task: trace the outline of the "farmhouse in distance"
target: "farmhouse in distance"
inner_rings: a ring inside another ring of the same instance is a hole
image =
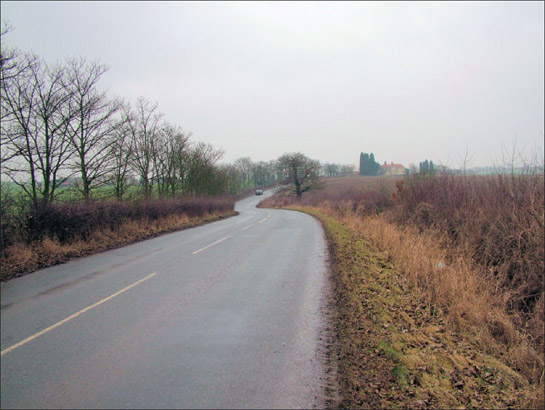
[[[392,163],[388,164],[385,162],[381,166],[379,171],[379,175],[383,175],[400,176],[405,175],[405,168],[402,164],[390,162]]]
[[[406,174],[406,168],[401,164],[391,162],[389,165],[386,161],[382,166],[376,161],[373,153],[370,154],[362,152],[360,155],[360,164],[359,175],[378,176],[376,175],[391,176],[401,176]]]

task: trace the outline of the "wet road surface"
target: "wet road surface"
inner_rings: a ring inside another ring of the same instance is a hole
[[[311,216],[289,211],[260,209],[254,206],[264,197],[252,197],[237,203],[238,216],[203,226],[162,236],[136,244],[84,258],[15,279],[1,284],[1,408],[307,408],[323,406],[324,367],[320,352],[320,335],[323,330],[324,293],[327,286],[326,251],[322,228]]]

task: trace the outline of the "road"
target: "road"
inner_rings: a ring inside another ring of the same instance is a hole
[[[322,228],[312,217],[296,212],[255,208],[261,197],[251,197],[236,203],[237,216],[203,226],[170,234],[46,269],[1,284],[1,408],[302,408],[321,407],[326,380],[321,341],[324,323],[324,296],[327,287],[326,250]]]

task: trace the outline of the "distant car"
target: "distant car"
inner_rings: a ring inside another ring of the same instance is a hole
[[[255,191],[255,195],[262,195],[263,193],[262,189],[256,189]]]

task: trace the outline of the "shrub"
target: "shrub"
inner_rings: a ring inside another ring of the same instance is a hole
[[[444,308],[455,326],[458,319],[469,322],[503,346],[503,353],[508,361],[532,380],[543,384],[543,367],[545,296],[544,286],[545,256],[545,235],[544,228],[545,190],[543,173],[534,174],[473,176],[444,174],[440,175],[419,175],[401,178],[346,178],[326,180],[324,190],[314,192],[298,200],[288,195],[276,196],[263,201],[263,206],[313,206],[362,232],[376,243],[380,243],[413,280],[429,297],[429,303]]]
[[[326,205],[331,209],[338,213],[352,212],[361,215],[376,214],[380,213],[394,205],[392,197],[392,193],[395,187],[395,182],[400,179],[393,177],[386,177],[382,178],[359,176],[355,177],[335,178],[325,178],[321,187],[307,193],[300,199],[293,195],[277,195],[268,198],[261,202],[262,206],[283,207],[292,205],[311,206],[322,206]]]
[[[173,215],[185,215],[189,217],[200,217],[213,212],[221,212],[233,210],[234,202],[228,199],[202,198],[187,198],[181,197],[173,199],[152,199],[135,202],[116,202],[112,201],[59,203],[39,206],[23,211],[19,217],[20,223],[16,225],[14,217],[6,220],[12,224],[10,226],[2,227],[3,231],[9,232],[29,244],[48,238],[55,238],[61,244],[65,244],[77,239],[86,241],[96,229],[104,228],[115,229],[128,220],[137,220],[146,219],[153,221]],[[4,243],[11,244],[16,240],[12,239]]]
[[[544,246],[544,174],[524,175],[459,176],[444,174],[436,177],[410,177],[397,187],[395,195],[397,207],[391,217],[399,224],[413,224],[422,230],[431,229],[446,233],[452,245],[466,249],[472,256],[473,261],[486,269],[508,297],[508,308],[513,311],[532,312],[543,293],[545,263]]]

